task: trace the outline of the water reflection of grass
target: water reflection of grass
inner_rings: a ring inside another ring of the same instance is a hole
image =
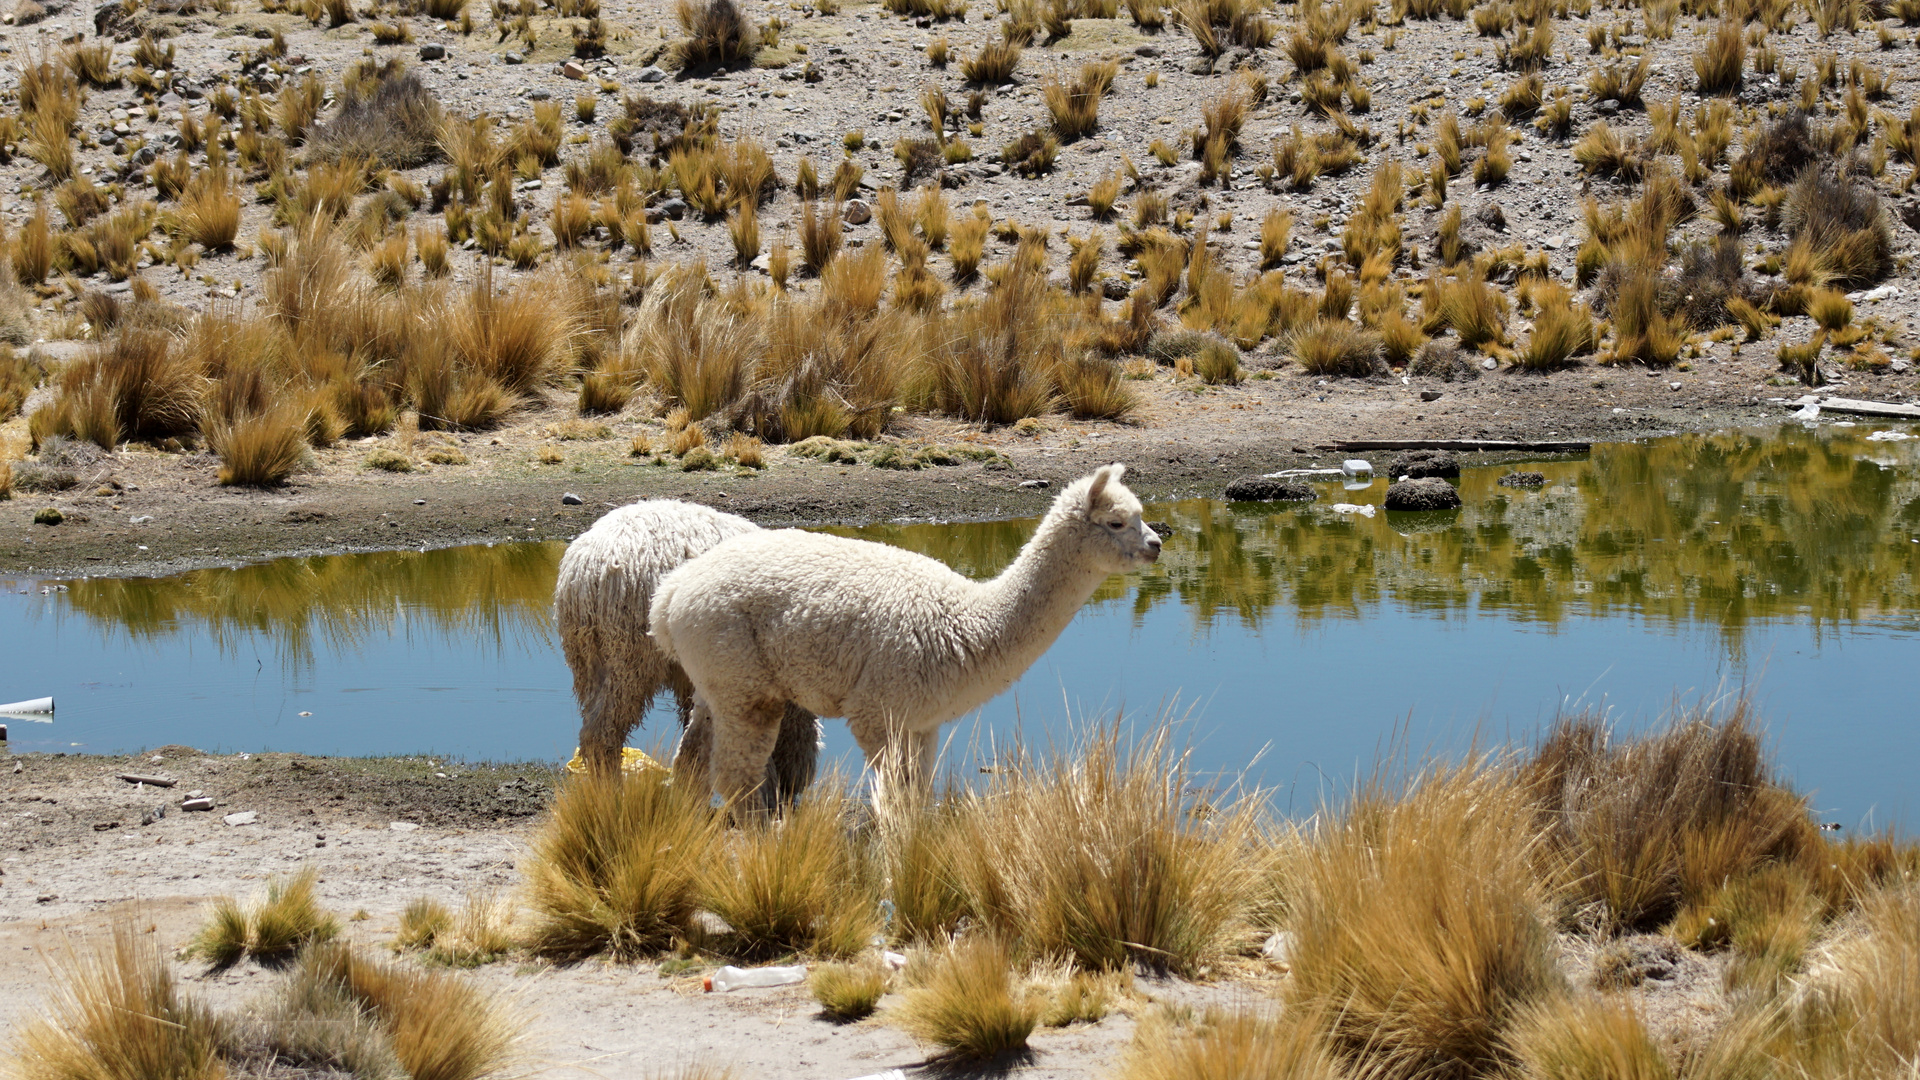
[[[137,639],[170,635],[188,627],[202,629],[224,650],[258,634],[275,642],[287,663],[310,663],[318,646],[338,650],[359,647],[375,636],[397,636],[414,643],[423,635],[501,647],[532,632],[544,633],[551,620],[551,593],[563,544],[547,543],[280,559],[240,568],[199,570],[167,578],[93,579],[71,582],[64,598],[73,609]]]
[[[1387,601],[1434,614],[1480,611],[1552,625],[1576,614],[1715,624],[1735,643],[1751,623],[1793,616],[1829,628],[1852,620],[1912,616],[1920,558],[1920,485],[1910,444],[1872,444],[1849,432],[1792,430],[1732,432],[1598,446],[1588,459],[1542,464],[1550,482],[1538,492],[1497,487],[1501,469],[1468,469],[1460,482],[1465,507],[1450,527],[1414,532],[1392,514],[1368,518],[1333,513],[1329,497],[1355,498],[1330,487],[1319,504],[1234,508],[1198,498],[1155,506],[1150,513],[1175,527],[1160,564],[1142,575],[1110,578],[1093,602],[1127,601],[1135,617],[1177,601],[1202,632],[1230,616],[1255,629],[1285,606],[1303,623],[1358,616]],[[499,645],[548,627],[551,588],[562,544],[544,544],[288,559],[238,569],[201,571],[167,578],[71,582],[66,601],[75,609],[140,638],[199,624],[225,648],[254,633],[274,638],[290,661],[309,662],[317,645],[351,648],[377,633],[454,635]],[[927,554],[974,578],[990,577],[1014,559],[1036,523],[1026,519],[972,524],[886,524],[830,531],[892,543]],[[1356,497],[1377,502],[1384,484]]]
[[[1909,535],[1920,518],[1920,485],[1910,469],[1881,468],[1858,438],[1795,430],[1782,433],[1730,432],[1597,447],[1587,460],[1544,464],[1550,483],[1537,493],[1499,488],[1500,469],[1469,469],[1460,482],[1465,507],[1455,528],[1401,536],[1387,514],[1372,519],[1334,514],[1322,503],[1240,514],[1200,499],[1155,508],[1176,525],[1176,539],[1136,595],[1136,611],[1176,596],[1203,628],[1229,611],[1256,628],[1283,601],[1304,621],[1352,615],[1386,600],[1429,612],[1498,611],[1512,618],[1557,623],[1572,613],[1714,623],[1734,637],[1751,622],[1788,616],[1809,617],[1819,626],[1912,611],[1920,550]]]

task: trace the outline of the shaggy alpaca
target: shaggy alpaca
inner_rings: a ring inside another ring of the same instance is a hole
[[[579,737],[581,753],[592,773],[616,774],[626,738],[662,689],[674,690],[684,733],[679,754],[693,762],[696,775],[702,774],[711,730],[704,722],[693,723],[692,689],[682,669],[661,653],[647,634],[646,618],[657,585],[668,573],[730,537],[762,531],[750,521],[702,506],[670,500],[647,500],[611,511],[570,544],[561,561],[555,592],[556,619],[583,719]],[[784,712],[777,747],[767,767],[770,798],[781,800],[796,798],[812,779],[819,746],[819,723],[813,716],[795,708]]]
[[[1125,466],[1114,463],[1064,489],[1016,561],[993,581],[974,582],[930,558],[878,543],[789,530],[753,532],[731,538],[667,576],[656,591],[648,624],[662,653],[680,663],[696,690],[697,711],[711,713],[710,790],[724,798],[738,798],[756,786],[777,741],[783,708],[791,702],[822,716],[845,717],[870,766],[912,785],[932,776],[940,727],[1003,692],[1050,646],[1094,590],[1109,576],[1157,561],[1161,540],[1141,520],[1141,503],[1120,481]],[[676,777],[695,783],[702,762],[675,758]]]

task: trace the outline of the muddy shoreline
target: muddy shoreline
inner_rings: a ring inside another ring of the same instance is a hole
[[[1764,384],[1769,364],[1735,361],[1687,373],[1591,368],[1546,377],[1504,371],[1462,383],[1388,378],[1362,384],[1283,374],[1204,392],[1152,383],[1142,419],[1128,424],[1052,420],[1037,434],[980,430],[923,418],[905,420],[890,438],[912,444],[963,438],[999,451],[999,461],[905,471],[804,458],[770,447],[766,469],[689,473],[629,456],[627,427],[643,431],[646,420],[616,425],[607,439],[568,446],[568,466],[543,470],[529,464],[543,424],[566,413],[562,404],[477,441],[475,465],[394,475],[366,470],[359,460],[389,439],[324,451],[314,470],[270,492],[221,488],[210,456],[124,448],[64,493],[20,492],[0,506],[0,574],[19,577],[153,576],[280,557],[571,538],[611,507],[649,497],[681,498],[722,508],[770,526],[866,523],[887,520],[978,520],[1038,514],[1059,485],[1110,459],[1129,464],[1129,482],[1146,500],[1218,496],[1229,481],[1245,474],[1336,463],[1342,455],[1315,448],[1339,439],[1547,439],[1613,441],[1781,422],[1787,413],[1769,397],[1794,396],[1794,390]],[[1904,400],[1912,378],[1881,377],[1843,394]],[[44,507],[58,507],[66,520],[58,526],[33,525],[33,514]],[[1492,464],[1490,455],[1465,455],[1462,464]]]

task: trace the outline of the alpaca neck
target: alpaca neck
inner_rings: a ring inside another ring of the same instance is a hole
[[[1087,564],[1072,551],[1072,544],[1059,542],[1060,523],[1050,514],[1011,565],[993,580],[982,584],[973,605],[975,618],[965,621],[969,639],[965,652],[977,666],[967,674],[1002,688],[1019,677],[1056,639],[1109,572]]]

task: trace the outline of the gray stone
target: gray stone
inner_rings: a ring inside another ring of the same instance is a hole
[[[508,65],[520,65],[525,63],[524,57],[517,53],[509,52],[503,58],[503,62]]]
[[[543,88],[535,88],[530,90],[526,94],[527,98],[534,101],[545,101],[550,100],[552,95],[550,91]]]
[[[225,815],[222,820],[229,826],[241,826],[257,823],[257,811],[246,811]]]
[[[390,831],[403,833],[416,831],[421,827],[416,823],[401,821],[390,822],[389,829]]]
[[[1102,294],[1107,300],[1118,301],[1127,299],[1130,295],[1130,289],[1125,281],[1115,278],[1108,278],[1101,284]]]
[[[1152,58],[1163,55],[1163,51],[1158,45],[1146,44],[1137,47],[1134,51],[1137,56]]]
[[[583,505],[584,501],[581,496],[574,493],[569,492],[563,494],[561,498],[562,505],[574,506]]]
[[[1594,111],[1603,116],[1612,116],[1618,114],[1622,105],[1617,100],[1607,99],[1597,104]]]
[[[424,44],[419,47],[418,54],[420,60],[427,61],[432,61],[444,59],[446,55],[446,49],[444,45],[438,44]]]
[[[674,197],[663,201],[659,206],[659,210],[663,215],[676,221],[682,220],[686,215],[688,208],[686,202],[678,197]]]
[[[667,77],[667,72],[656,66],[647,66],[637,73],[637,81],[644,83],[658,83],[664,81]]]
[[[848,225],[861,225],[867,223],[872,216],[870,207],[862,200],[848,200],[843,209],[843,218]]]
[[[1461,500],[1453,485],[1438,477],[1397,481],[1388,488],[1384,501],[1385,509],[1392,511],[1428,511],[1454,509],[1461,506]]]
[[[1043,479],[1033,479],[1024,481],[1019,484],[1019,488],[1032,490],[1043,489],[1050,487],[1050,481]]]
[[[1238,478],[1228,484],[1225,490],[1226,500],[1239,502],[1292,501],[1312,501],[1317,497],[1311,486],[1304,481],[1296,478],[1275,478],[1253,475]]]

